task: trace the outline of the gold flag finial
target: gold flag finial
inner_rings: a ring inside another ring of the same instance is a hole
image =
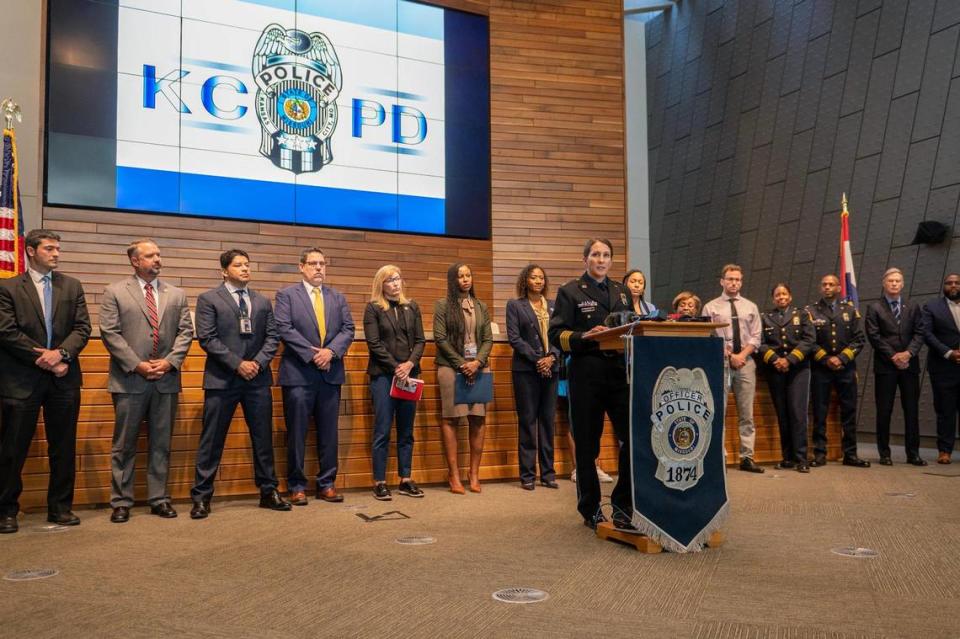
[[[18,123],[22,122],[22,114],[20,106],[14,102],[12,98],[5,98],[0,103],[0,112],[2,112],[6,129],[12,129],[14,119]]]
[[[842,193],[842,213],[847,214],[848,214],[848,207],[847,209],[848,201],[845,193],[846,192]]]

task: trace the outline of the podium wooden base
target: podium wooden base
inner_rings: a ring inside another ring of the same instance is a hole
[[[596,534],[600,539],[617,542],[632,546],[638,551],[648,554],[657,554],[663,552],[663,547],[651,538],[645,535],[620,531],[615,529],[612,522],[603,522],[597,525]],[[710,536],[706,544],[707,547],[716,548],[723,544],[725,537],[721,531],[715,531]]]

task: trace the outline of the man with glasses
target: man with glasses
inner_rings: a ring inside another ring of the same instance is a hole
[[[343,497],[336,489],[339,407],[341,386],[345,380],[343,359],[354,338],[355,327],[346,299],[339,291],[325,285],[326,259],[321,249],[314,247],[301,251],[299,265],[302,281],[279,291],[276,296],[275,314],[278,333],[285,346],[280,365],[279,380],[282,390],[287,433],[288,465],[288,490],[292,505],[307,506],[307,480],[304,473],[304,453],[309,419],[312,415],[316,425],[319,468],[316,478],[317,498],[330,502],[343,502]]]
[[[708,316],[712,322],[725,323],[728,327],[716,329],[716,334],[724,339],[725,351],[725,377],[735,397],[739,421],[740,449],[740,470],[761,474],[765,470],[754,462],[755,428],[753,407],[756,388],[756,364],[751,355],[759,348],[762,331],[762,322],[759,310],[756,304],[740,295],[743,279],[741,267],[735,264],[727,264],[722,269],[720,283],[724,292],[704,306],[703,315]]]
[[[252,444],[255,480],[260,493],[260,507],[281,511],[291,511],[291,504],[279,496],[275,471],[272,436],[272,374],[269,366],[278,349],[279,339],[270,301],[249,287],[251,271],[248,253],[239,249],[231,249],[219,256],[224,284],[200,295],[196,307],[196,330],[200,346],[207,353],[203,379],[204,394],[203,423],[196,463],[195,481],[191,491],[193,506],[190,515],[192,519],[206,518],[210,513],[216,473],[219,467],[228,430],[239,403],[242,407]]]

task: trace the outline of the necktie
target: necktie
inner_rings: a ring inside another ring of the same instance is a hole
[[[901,317],[901,309],[899,300],[891,301],[892,312],[895,319],[899,324]]]
[[[46,345],[48,349],[52,348],[53,340],[53,309],[52,290],[51,277],[49,273],[40,278],[43,284],[44,306],[44,317],[47,336],[47,341]]]
[[[148,320],[152,330],[152,346],[151,359],[156,358],[158,354],[159,342],[159,319],[156,301],[152,284],[145,285],[145,301],[148,313]]]
[[[236,292],[238,296],[239,302],[239,309],[241,317],[245,318],[249,316],[248,306],[245,300],[245,296],[246,292],[244,289],[238,289]]]
[[[320,338],[320,345],[322,346],[325,340],[326,331],[324,309],[324,304],[321,290],[317,288],[312,289],[313,304],[318,326],[318,330]]]
[[[738,314],[734,299],[730,299],[731,320],[733,335],[733,352],[738,353],[742,350],[741,333]]]

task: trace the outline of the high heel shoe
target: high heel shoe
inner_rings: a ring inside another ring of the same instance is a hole
[[[448,475],[448,483],[450,492],[457,494],[465,494],[465,490],[458,476],[452,475]]]
[[[474,493],[481,493],[481,485],[479,479],[472,475],[468,475],[469,490]]]

